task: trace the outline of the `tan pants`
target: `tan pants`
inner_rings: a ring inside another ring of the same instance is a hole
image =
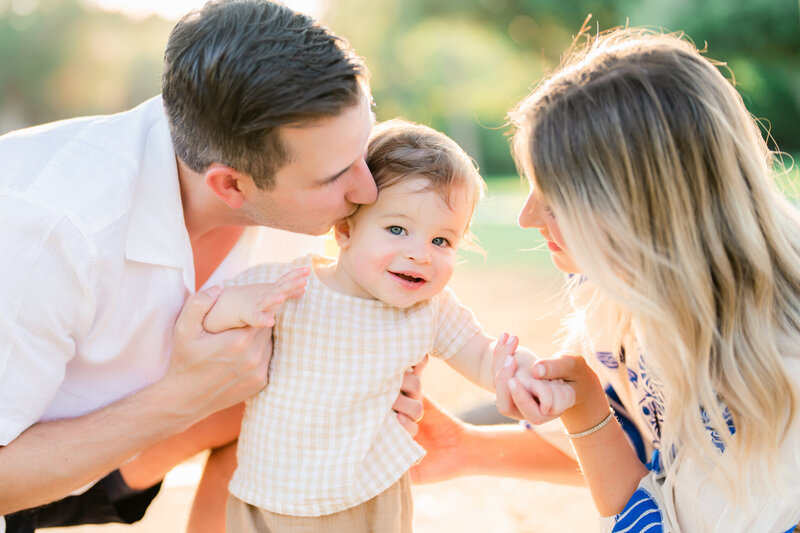
[[[246,503],[231,495],[228,499],[226,514],[226,533],[395,533],[412,533],[413,506],[409,476],[407,472],[400,480],[385,491],[368,501],[346,510],[329,515],[314,517],[302,517],[276,514]]]

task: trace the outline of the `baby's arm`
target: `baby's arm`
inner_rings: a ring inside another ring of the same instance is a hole
[[[311,272],[309,267],[305,267],[290,271],[273,283],[259,283],[250,285],[232,286],[226,287],[204,319],[203,324],[204,329],[211,333],[217,333],[229,329],[246,326],[263,327],[272,327],[275,322],[275,314],[283,302],[290,298],[298,298],[304,294],[307,275]]]
[[[482,331],[475,334],[469,342],[446,362],[460,373],[478,385],[490,391],[494,391],[494,377],[502,368],[506,354],[514,354],[532,365],[538,358],[530,351],[523,347],[518,347],[518,338],[504,333],[497,341]]]
[[[495,345],[495,340],[482,331],[475,334],[466,345],[454,355],[446,361],[452,368],[478,385],[490,391],[494,391],[494,375],[499,369],[493,369],[492,353]]]
[[[518,338],[504,333],[496,342],[484,333],[480,332],[447,362],[463,375],[487,390],[494,391],[495,375],[512,363],[516,363],[517,367],[513,375],[520,384],[538,401],[539,417],[538,424],[558,417],[565,410],[573,405],[575,396],[572,387],[560,380],[537,379],[533,373],[533,368],[538,358],[530,350],[518,346]]]

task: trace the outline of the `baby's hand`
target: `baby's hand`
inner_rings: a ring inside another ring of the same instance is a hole
[[[251,291],[250,296],[253,305],[247,306],[242,306],[239,318],[247,325],[258,327],[270,327],[275,325],[275,315],[280,307],[287,299],[298,298],[303,295],[305,291],[306,279],[310,272],[310,268],[305,267],[289,271],[273,283],[262,283],[245,286]]]
[[[575,400],[575,393],[571,386],[560,380],[539,379],[534,377],[533,368],[538,358],[531,352],[524,348],[517,349],[517,339],[503,334],[497,344],[494,353],[496,369],[500,368],[495,377],[495,387],[497,395],[497,406],[500,413],[513,418],[526,419],[533,424],[540,424],[558,417],[567,409],[573,405]]]
[[[560,417],[563,412],[575,404],[575,392],[572,386],[559,379],[550,380],[536,378],[533,374],[533,369],[536,358],[519,350],[515,354],[518,365],[513,377],[509,380],[508,384],[518,410],[526,415],[526,419],[531,423],[538,424]],[[522,392],[525,397],[531,400],[528,404],[528,409],[522,410],[517,401],[518,392]]]

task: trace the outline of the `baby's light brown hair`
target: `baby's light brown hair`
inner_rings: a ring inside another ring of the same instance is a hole
[[[428,188],[438,194],[449,208],[453,209],[451,192],[459,187],[466,190],[471,201],[473,213],[478,201],[483,197],[486,186],[473,159],[454,141],[443,133],[429,127],[398,118],[375,125],[368,146],[366,162],[374,178],[379,192],[406,179],[422,177],[428,179]],[[474,237],[470,233],[471,220],[464,232],[464,243],[477,248]]]

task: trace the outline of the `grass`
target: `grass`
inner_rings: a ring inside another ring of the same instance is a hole
[[[480,246],[486,253],[485,257],[481,254],[467,249],[460,251],[461,264],[459,268],[492,270],[511,266],[534,269],[543,273],[549,273],[554,271],[549,254],[543,247],[544,241],[536,229],[522,229],[517,224],[517,217],[528,193],[528,186],[516,176],[501,176],[487,179],[488,191],[485,199],[478,205],[473,223],[472,230]]]

